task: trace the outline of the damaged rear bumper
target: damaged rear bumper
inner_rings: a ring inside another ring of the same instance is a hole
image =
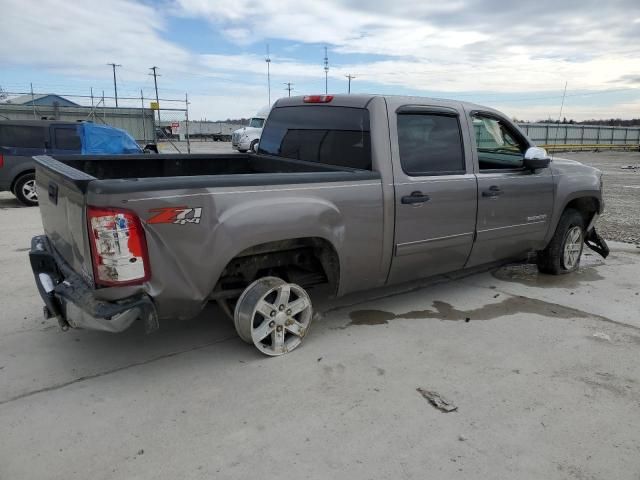
[[[157,329],[158,323],[156,309],[151,299],[146,294],[139,294],[116,301],[106,301],[96,297],[95,290],[88,285],[85,280],[75,273],[57,253],[52,249],[46,236],[37,236],[32,238],[29,257],[38,290],[45,304],[45,317],[56,317],[62,328],[70,327],[113,332],[120,332],[126,329],[137,320],[144,320],[148,332]]]

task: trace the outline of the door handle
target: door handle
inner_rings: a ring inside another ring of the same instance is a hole
[[[499,186],[494,185],[489,187],[489,189],[482,192],[482,196],[485,197],[497,197],[503,194],[504,193],[500,188]]]
[[[424,203],[430,200],[430,195],[424,194],[420,191],[414,191],[409,195],[401,197],[401,204],[415,204]]]

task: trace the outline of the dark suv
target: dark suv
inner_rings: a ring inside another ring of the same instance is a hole
[[[56,154],[79,154],[81,150],[81,143],[77,128],[78,123],[70,122],[43,120],[32,121],[0,121],[0,191],[11,191],[22,204],[30,206],[37,205],[37,194],[35,186],[35,170],[33,156],[47,153]]]

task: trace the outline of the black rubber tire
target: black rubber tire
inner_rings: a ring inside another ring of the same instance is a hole
[[[16,197],[20,203],[26,206],[37,206],[38,204],[37,198],[35,201],[28,198],[24,195],[23,191],[23,187],[27,182],[35,180],[35,173],[26,173],[18,178],[14,183],[13,192]]]
[[[255,147],[259,140],[257,139],[256,139],[251,142],[249,151],[255,153],[256,153],[256,151]]]
[[[239,149],[237,150],[241,153],[245,153],[248,151],[243,149]]]
[[[568,231],[575,226],[579,226],[582,230],[582,238],[584,239],[585,230],[584,220],[580,212],[574,209],[566,209],[563,213],[559,221],[553,237],[547,247],[543,250],[538,252],[537,257],[537,263],[538,269],[541,273],[559,275],[573,272],[578,269],[580,261],[579,257],[575,266],[570,269],[565,268],[563,260],[563,253]]]

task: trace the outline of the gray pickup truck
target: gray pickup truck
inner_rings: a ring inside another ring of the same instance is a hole
[[[47,317],[56,317],[63,329],[74,327],[118,332],[141,320],[152,331],[161,319],[195,317],[209,301],[217,301],[233,317],[238,335],[267,355],[279,355],[295,349],[307,334],[313,314],[308,288],[328,283],[336,296],[511,259],[521,259],[535,251],[540,272],[558,275],[577,270],[584,243],[605,256],[609,250],[593,226],[603,209],[601,172],[574,161],[551,159],[501,113],[479,105],[437,99],[366,95],[321,95],[280,99],[270,112],[256,154],[67,157],[36,156],[36,179],[45,234],[32,239],[30,259]]]

